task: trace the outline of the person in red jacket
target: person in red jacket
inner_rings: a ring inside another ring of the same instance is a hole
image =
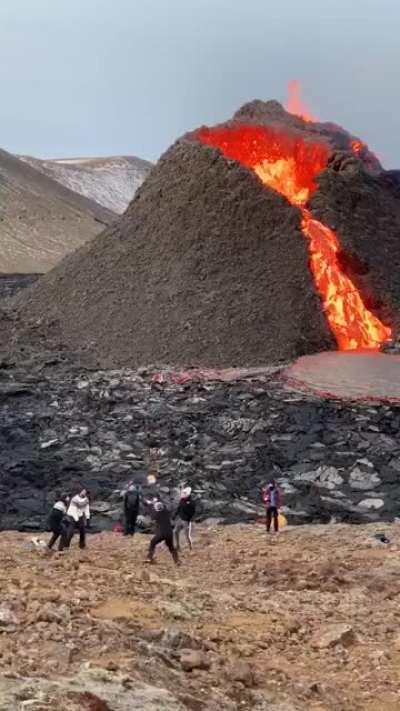
[[[263,490],[263,499],[266,510],[266,529],[268,534],[270,532],[272,520],[273,520],[275,533],[279,531],[279,509],[281,505],[281,495],[276,483],[273,479],[270,484],[265,488]]]

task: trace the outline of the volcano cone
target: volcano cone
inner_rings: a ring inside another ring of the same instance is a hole
[[[374,194],[381,189],[393,195],[392,187],[382,187],[381,168],[365,147],[364,161],[351,153],[351,137],[342,129],[321,124],[310,124],[286,114],[277,102],[255,102],[240,110],[233,120],[223,127],[224,132],[243,127],[268,126],[268,155],[275,155],[273,166],[260,155],[247,159],[241,148],[237,154],[218,142],[204,139],[206,129],[187,135],[169,149],[153,170],[118,223],[68,258],[14,302],[18,313],[17,339],[33,333],[49,342],[53,340],[85,353],[104,366],[156,364],[224,366],[252,366],[344,346],[366,346],[362,339],[347,338],[347,321],[355,320],[346,301],[342,309],[344,321],[337,333],[330,322],[332,299],[329,282],[323,292],[320,284],[326,281],[308,244],[322,228],[316,218],[329,214],[341,169],[337,171],[336,148],[344,149],[346,160],[363,185],[368,184]],[[382,298],[374,292],[374,283],[382,284],[381,271],[376,282],[368,282],[372,256],[352,241],[351,232],[343,251],[336,236],[333,243],[335,268],[345,280],[345,289],[356,294],[355,302],[372,335],[367,347],[377,347],[389,335],[400,292],[392,279]],[[295,153],[282,161],[271,142],[275,132],[284,128]],[[293,159],[296,163],[288,190],[286,169]],[[312,175],[306,170],[311,154],[318,161]],[[385,245],[382,235],[378,261],[381,270]],[[324,197],[319,199],[320,170],[324,178]],[[332,219],[325,219],[323,230],[331,233]],[[400,246],[395,247],[393,261],[400,260]],[[356,267],[367,262],[366,273]],[[367,177],[367,167],[378,174]],[[314,202],[317,213],[308,212]],[[395,216],[400,220],[398,203]]]

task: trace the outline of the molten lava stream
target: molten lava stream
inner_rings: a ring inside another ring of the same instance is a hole
[[[313,218],[308,210],[301,208],[302,214],[302,232],[309,239],[310,265],[318,291],[323,299],[324,311],[337,342],[339,350],[370,349],[378,349],[380,344],[391,337],[391,329],[385,326],[365,307],[360,294],[353,282],[341,271],[337,258],[339,244],[336,234],[330,228]]]
[[[299,208],[302,214],[301,229],[307,241],[310,255],[310,266],[317,289],[322,299],[324,312],[340,350],[368,349],[378,350],[381,343],[391,338],[391,329],[386,326],[367,309],[356,286],[341,270],[337,257],[340,246],[335,231],[313,218],[305,206],[310,196],[316,189],[315,177],[326,167],[329,153],[327,146],[318,142],[312,143],[272,127],[250,126],[241,125],[236,127],[208,129],[201,129],[196,135],[203,143],[219,148],[224,155],[252,169],[263,183],[286,197],[289,202]]]

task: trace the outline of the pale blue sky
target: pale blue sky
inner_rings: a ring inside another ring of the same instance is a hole
[[[367,141],[387,167],[400,167],[398,73],[400,65],[400,0],[187,0],[0,0],[0,146],[11,151],[42,156],[63,156],[133,154],[154,160],[181,133],[198,125],[224,120],[243,103],[254,98],[285,100],[287,82],[294,78],[301,80],[308,103],[321,119],[336,121]]]

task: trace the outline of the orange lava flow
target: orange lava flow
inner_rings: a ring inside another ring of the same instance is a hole
[[[301,86],[299,81],[294,80],[288,83],[288,100],[286,110],[290,113],[298,116],[308,122],[315,122],[318,120],[301,100]]]
[[[337,256],[340,249],[339,241],[334,231],[314,218],[305,206],[310,196],[317,188],[315,177],[326,167],[329,154],[329,148],[323,143],[305,141],[300,137],[269,127],[241,125],[229,128],[200,129],[196,135],[201,142],[219,148],[226,157],[237,161],[253,170],[263,183],[285,196],[290,203],[298,207],[302,214],[301,228],[307,240],[310,257],[310,268],[323,303],[324,313],[340,350],[376,349],[391,336],[391,329],[386,326],[367,309],[355,284],[342,271]]]

